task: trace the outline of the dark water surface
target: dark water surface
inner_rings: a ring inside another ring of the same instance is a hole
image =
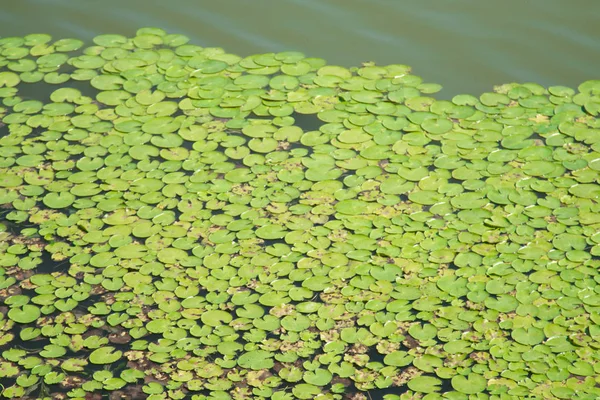
[[[331,64],[357,66],[366,61],[374,61],[378,64],[409,64],[425,81],[439,83],[446,88],[439,94],[445,98],[460,93],[478,94],[491,90],[494,85],[512,82],[534,82],[544,85],[563,85],[575,87],[584,80],[600,78],[600,2],[596,0],[504,0],[498,1],[452,0],[215,0],[1,0],[0,5],[0,36],[21,36],[31,33],[50,33],[56,38],[73,37],[88,40],[102,33],[118,33],[132,37],[139,27],[152,26],[189,36],[193,44],[209,47],[222,47],[228,52],[244,56],[258,53],[296,50],[304,52],[307,56],[324,58]]]

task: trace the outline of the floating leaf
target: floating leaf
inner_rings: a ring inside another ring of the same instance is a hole
[[[227,324],[232,321],[232,316],[228,313],[224,311],[218,310],[211,310],[203,313],[201,317],[203,323],[210,326],[218,326],[222,324]]]
[[[34,305],[26,304],[21,307],[15,308],[11,308],[8,312],[8,317],[12,320],[16,322],[21,324],[25,324],[33,322],[40,317],[40,309]]]
[[[332,379],[333,375],[326,369],[320,368],[310,371],[304,372],[303,378],[306,383],[311,384],[317,386],[324,386],[330,383]]]
[[[400,367],[408,365],[414,360],[414,356],[410,355],[404,351],[395,351],[386,355],[384,358],[383,362],[387,365]]]
[[[89,356],[89,361],[94,364],[111,364],[115,362],[120,359],[122,355],[122,351],[118,350],[111,346],[107,346],[105,347],[101,347],[93,351]]]
[[[45,195],[43,199],[44,204],[49,207],[59,209],[68,207],[74,202],[76,198],[73,194],[66,192],[60,193],[52,192]]]
[[[0,173],[0,187],[15,187],[19,186],[23,183],[23,179],[19,176],[14,174],[6,173]]]
[[[472,373],[467,376],[458,375],[454,376],[451,380],[452,387],[459,392],[466,394],[474,394],[482,392],[486,389],[487,385],[486,379],[482,376],[477,374]]]
[[[237,360],[237,362],[240,367],[255,370],[272,368],[274,364],[271,353],[263,350],[253,350],[245,353],[240,356]]]
[[[283,226],[273,225],[266,225],[257,229],[256,232],[257,237],[264,239],[281,239],[286,235],[287,231]]]
[[[343,214],[352,215],[359,215],[367,212],[367,203],[357,200],[344,200],[337,203],[335,207],[337,211]]]
[[[441,383],[440,379],[434,377],[426,376],[421,375],[411,379],[407,384],[410,389],[422,393],[431,393],[439,391]]]
[[[518,328],[514,330],[511,334],[514,340],[521,344],[532,345],[538,344],[542,342],[545,338],[543,331],[541,329],[533,327],[528,328]]]

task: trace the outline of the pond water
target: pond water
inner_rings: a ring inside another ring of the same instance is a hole
[[[492,2],[468,0],[430,0],[425,3],[405,0],[291,0],[265,1],[228,0],[216,1],[178,0],[167,1],[147,0],[104,0],[100,1],[42,0],[22,0],[3,3],[0,15],[0,36],[19,36],[40,32],[52,34],[55,38],[74,37],[88,40],[101,33],[118,33],[131,37],[139,27],[154,26],[190,37],[193,44],[209,47],[222,47],[228,52],[243,56],[260,53],[290,50],[302,51],[310,57],[323,57],[330,65],[357,66],[362,62],[373,61],[379,64],[408,64],[426,81],[440,83],[446,88],[439,95],[445,99],[459,93],[479,94],[491,90],[494,85],[511,82],[535,82],[545,86],[560,85],[575,87],[586,79],[597,79],[600,62],[600,34],[595,17],[599,11],[600,5],[596,0],[577,0],[569,2],[558,0],[507,0]]]

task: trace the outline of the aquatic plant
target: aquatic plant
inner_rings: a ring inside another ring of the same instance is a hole
[[[501,85],[480,96],[458,95],[447,101],[431,97],[442,87],[424,82],[405,65],[341,67],[293,51],[238,57],[221,49],[191,45],[186,37],[146,27],[132,37],[100,35],[89,48],[77,39],[53,40],[45,34],[0,38],[0,208],[0,378],[3,398],[100,399],[108,390],[112,398],[185,399],[521,399],[595,399],[600,397],[600,184],[600,81],[583,82],[576,90],[559,86],[546,88],[533,83]]]

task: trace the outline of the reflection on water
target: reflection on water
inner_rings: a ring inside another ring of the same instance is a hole
[[[600,6],[596,0],[579,0],[573,3],[557,0],[507,0],[496,2],[431,0],[425,3],[406,0],[309,0],[249,1],[245,0],[209,1],[175,0],[168,2],[153,0],[111,0],[75,2],[68,0],[23,0],[16,2],[3,2],[0,18],[0,36],[21,36],[34,32],[51,33],[55,38],[75,37],[89,40],[102,33],[119,33],[131,37],[139,27],[154,26],[189,36],[194,44],[209,47],[218,47],[243,56],[257,53],[299,50],[312,57],[325,58],[329,64],[356,66],[365,61],[374,61],[379,64],[409,64],[428,82],[440,82],[446,89],[439,95],[446,98],[459,93],[479,94],[500,83],[533,81],[545,85],[564,85],[574,87],[585,80],[598,78],[597,67],[600,63],[600,31],[594,18]]]

